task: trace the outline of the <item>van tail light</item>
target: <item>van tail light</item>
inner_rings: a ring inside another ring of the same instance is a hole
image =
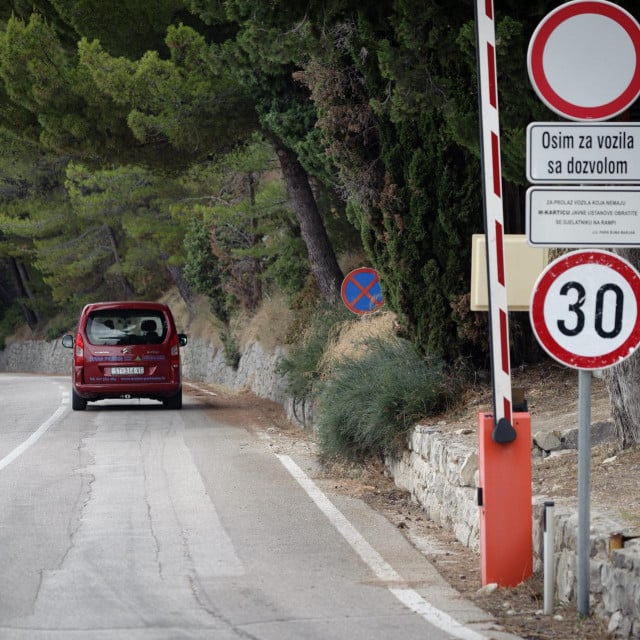
[[[170,360],[172,367],[179,367],[180,362],[179,351],[179,342],[177,334],[174,333],[171,338],[170,347]]]
[[[74,364],[77,366],[84,366],[84,343],[82,335],[78,333],[75,340],[74,351]]]

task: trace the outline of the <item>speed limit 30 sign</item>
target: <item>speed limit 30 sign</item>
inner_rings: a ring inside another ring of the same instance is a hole
[[[605,368],[617,364],[632,354],[640,342],[640,275],[630,263],[615,254],[604,251],[584,250],[566,254],[552,262],[540,275],[534,286],[530,308],[531,323],[538,341],[551,357],[570,367],[589,370]]]

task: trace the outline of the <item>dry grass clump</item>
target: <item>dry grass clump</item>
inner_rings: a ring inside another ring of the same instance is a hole
[[[190,339],[198,338],[208,340],[219,347],[221,343],[217,329],[219,322],[211,312],[206,297],[197,295],[189,309],[176,288],[172,288],[159,301],[170,306],[178,331],[187,333]]]
[[[288,330],[293,318],[293,312],[289,307],[285,295],[277,294],[264,300],[255,314],[246,322],[240,338],[241,349],[254,342],[258,342],[266,349],[273,349],[279,345],[285,344]]]
[[[320,362],[320,368],[326,376],[333,368],[348,359],[356,360],[365,356],[371,348],[371,342],[376,339],[392,341],[396,339],[395,331],[396,317],[394,313],[382,311],[377,313],[348,320],[335,326]]]

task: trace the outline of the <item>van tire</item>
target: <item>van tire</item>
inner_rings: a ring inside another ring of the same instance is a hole
[[[72,409],[75,411],[82,411],[86,409],[87,404],[87,400],[82,398],[72,389]]]
[[[182,392],[181,390],[173,396],[163,399],[163,404],[164,408],[172,410],[178,410],[182,408]]]

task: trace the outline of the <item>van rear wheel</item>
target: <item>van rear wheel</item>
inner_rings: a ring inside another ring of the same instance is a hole
[[[179,392],[172,396],[168,398],[163,399],[163,404],[164,408],[169,409],[177,410],[182,408],[182,391],[180,390]]]
[[[81,398],[72,388],[72,409],[75,411],[81,411],[86,409],[87,404],[87,400]]]

